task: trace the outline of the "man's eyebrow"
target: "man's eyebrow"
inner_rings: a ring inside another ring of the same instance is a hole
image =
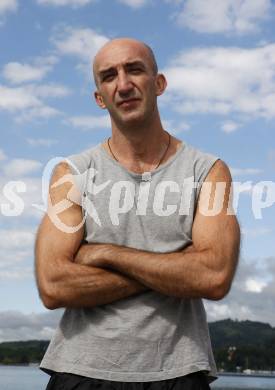
[[[145,68],[145,64],[141,61],[137,60],[137,61],[128,62],[126,63],[126,67],[139,66],[143,67],[144,68]]]
[[[115,69],[114,67],[110,67],[105,69],[99,70],[98,74],[101,75],[99,76],[106,74],[115,70]]]
[[[129,61],[124,64],[125,67],[141,66],[143,68],[145,68],[145,64],[141,61],[137,60],[135,61]],[[110,66],[110,67],[103,69],[99,70],[99,76],[104,76],[104,75],[109,73],[115,71],[115,67],[114,66]]]

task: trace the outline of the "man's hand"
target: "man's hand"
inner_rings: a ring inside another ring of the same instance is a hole
[[[103,268],[107,266],[107,262],[106,260],[111,254],[111,250],[114,245],[110,244],[96,244],[92,243],[94,244],[83,244],[79,249],[74,258],[74,263],[90,266],[97,267],[101,267]]]
[[[81,245],[74,258],[74,263],[90,266],[105,268],[112,268],[112,261],[107,261],[114,257],[114,253],[117,253],[120,249],[124,248],[125,251],[128,248],[113,244],[93,243],[91,244],[85,244]],[[195,251],[194,245],[190,245],[184,249],[184,253],[190,253]]]

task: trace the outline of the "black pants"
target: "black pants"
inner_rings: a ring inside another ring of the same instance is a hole
[[[184,376],[172,379],[152,382],[120,382],[104,380],[94,379],[76,375],[67,373],[54,373],[51,378],[47,386],[46,390],[92,390],[96,389],[101,390],[209,390],[210,388],[205,375],[201,371]]]

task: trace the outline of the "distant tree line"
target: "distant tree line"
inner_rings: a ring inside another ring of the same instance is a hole
[[[240,321],[227,319],[220,321],[209,323],[210,332],[215,359],[219,370],[223,370],[232,372],[239,371],[246,369],[275,371],[275,329],[268,324],[250,321]],[[8,342],[0,343],[0,364],[21,364],[40,363],[49,343],[47,340],[32,340],[30,341]]]
[[[43,340],[32,340],[28,341],[6,342],[0,343],[0,364],[23,364],[36,363],[40,362],[47,348],[49,341]]]
[[[216,362],[219,370],[223,369],[232,372],[246,370],[244,369],[275,371],[275,329],[268,324],[251,321],[235,321],[228,319],[226,320],[210,323],[209,326],[213,349]]]

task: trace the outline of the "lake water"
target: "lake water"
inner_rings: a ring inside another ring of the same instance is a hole
[[[47,384],[49,379],[48,375],[44,373],[36,367],[0,366],[0,390],[45,390]],[[223,376],[213,383],[212,388],[214,390],[236,390],[240,389],[255,390],[275,390],[275,378],[244,377],[230,376]]]

